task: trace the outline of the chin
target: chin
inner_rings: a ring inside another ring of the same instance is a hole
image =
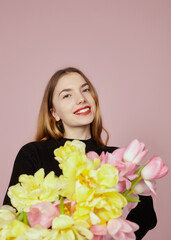
[[[83,121],[79,121],[77,125],[78,126],[85,126],[90,125],[93,121],[95,119],[91,119],[89,120]]]

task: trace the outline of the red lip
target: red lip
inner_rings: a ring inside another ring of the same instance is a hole
[[[77,109],[74,113],[74,114],[80,111],[81,110],[86,109],[84,108],[89,108],[88,112],[89,110],[90,112],[90,106],[85,106],[85,107]]]

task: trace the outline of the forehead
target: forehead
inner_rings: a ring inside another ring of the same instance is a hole
[[[78,73],[74,72],[73,73],[69,73],[61,77],[58,81],[55,88],[55,91],[60,91],[66,88],[82,87],[80,86],[85,83],[86,83],[85,79]]]

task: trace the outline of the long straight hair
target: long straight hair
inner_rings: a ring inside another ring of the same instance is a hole
[[[54,90],[60,78],[65,75],[75,72],[81,75],[88,84],[90,88],[90,92],[95,102],[96,106],[96,110],[95,117],[93,121],[90,125],[91,133],[95,140],[98,145],[103,146],[107,145],[108,139],[109,139],[109,135],[107,131],[102,125],[102,120],[100,112],[99,102],[97,93],[91,82],[89,80],[79,69],[71,67],[63,69],[62,69],[56,72],[51,78],[48,83],[44,93],[43,99],[41,105],[39,114],[38,118],[37,131],[35,140],[37,141],[46,140],[51,138],[59,140],[60,139],[64,137],[64,130],[63,126],[62,121],[56,122],[55,118],[52,116],[51,109],[53,108],[53,104],[52,102]],[[103,130],[106,134],[106,139],[104,143],[101,136]]]

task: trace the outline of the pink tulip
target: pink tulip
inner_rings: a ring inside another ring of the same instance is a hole
[[[142,178],[146,180],[149,180],[158,179],[168,174],[169,169],[167,165],[163,163],[162,159],[158,156],[155,156],[151,158],[148,163],[143,169],[141,173]]]
[[[154,197],[155,200],[157,196],[156,193],[156,184],[155,180],[150,180],[152,181],[146,180],[144,180],[144,183],[147,185],[151,192],[153,197]],[[142,194],[140,195],[144,195],[146,194]]]
[[[154,194],[156,197],[156,182],[154,180],[150,182],[150,185],[149,185],[148,181],[140,180],[142,181],[138,182],[134,187],[133,185],[133,191],[135,194],[147,196]]]
[[[116,186],[115,187],[119,193],[123,193],[125,190],[130,188],[131,186],[131,182],[125,178],[121,177],[120,179],[119,177],[119,180]]]
[[[123,148],[119,150],[120,149],[115,150],[112,154],[106,153],[107,157],[107,161],[106,162],[112,165],[118,169],[119,173],[119,179],[118,183],[116,187],[118,191],[119,192],[123,192],[131,187],[131,182],[129,182],[133,180],[139,176],[135,174],[138,169],[136,164],[131,162],[127,162],[123,161],[123,154],[124,150]]]
[[[86,156],[91,159],[94,160],[95,158],[99,158],[99,156],[96,152],[92,151],[91,151],[87,153]]]
[[[91,229],[90,227],[91,232],[95,235],[99,235],[102,236],[107,234],[107,229],[106,225],[92,225]]]
[[[141,175],[144,180],[144,182],[150,191],[147,191],[149,190],[147,190],[140,194],[143,195],[149,195],[150,192],[154,196],[152,197],[156,198],[156,184],[155,179],[158,179],[168,174],[169,169],[167,165],[163,163],[162,159],[158,156],[155,156],[151,158],[148,163],[142,170]],[[140,186],[137,186],[137,190],[138,188]]]
[[[135,240],[136,238],[134,231],[138,230],[139,226],[136,224],[130,221],[122,219],[123,218],[116,218],[118,219],[113,219],[109,220],[108,225],[107,223],[107,228],[108,232],[112,237],[113,239],[118,240]]]
[[[66,207],[70,213],[71,214],[73,214],[74,213],[76,204],[77,204],[76,201],[72,201],[66,198],[66,199],[63,200],[63,204],[65,208]],[[60,212],[60,200],[57,200],[54,204],[54,205],[59,212]]]
[[[119,148],[115,150],[112,152],[112,158],[107,162],[111,164],[117,161],[121,162],[122,160],[123,162],[123,155],[125,151],[125,148]]]
[[[49,228],[52,224],[53,219],[60,214],[60,213],[54,205],[49,202],[42,202],[37,204],[36,204],[30,207],[30,211],[27,214],[28,221],[30,226],[33,227],[37,225],[39,225],[43,227],[44,228]]]
[[[131,142],[126,148],[123,156],[124,161],[127,161],[132,162],[136,164],[137,164],[147,155],[148,151],[145,147],[144,143],[140,142],[136,139],[132,141]]]
[[[103,236],[95,236],[97,235],[93,236],[92,240],[103,240]]]
[[[134,194],[136,194],[140,195],[145,192],[147,192],[148,194],[148,191],[150,195],[150,190],[149,189],[145,183],[144,181],[141,181],[137,183],[137,184],[133,186],[133,190]]]
[[[107,163],[112,165],[115,166],[115,162],[118,161],[122,161],[123,157],[123,154],[125,150],[125,148],[119,148],[115,150],[111,153],[107,152],[106,153],[102,152],[101,155],[98,155],[96,152],[92,151],[91,151],[86,154],[88,158],[92,159],[93,161],[95,158],[99,158],[100,160],[100,165],[104,163]]]
[[[112,240],[113,238],[109,235],[108,234],[106,225],[102,226],[103,225],[93,225],[90,229],[90,230],[93,234],[94,235],[92,240]]]
[[[93,240],[114,240],[108,233],[107,235],[101,236],[93,235],[95,236],[91,239]]]
[[[92,240],[113,240],[111,239],[120,240],[135,240],[136,238],[134,232],[135,231],[139,229],[139,226],[136,224],[130,221],[122,219],[123,218],[115,218],[117,219],[112,219],[107,223],[107,227],[105,224],[104,226],[98,225],[93,225],[90,229],[94,236]]]

